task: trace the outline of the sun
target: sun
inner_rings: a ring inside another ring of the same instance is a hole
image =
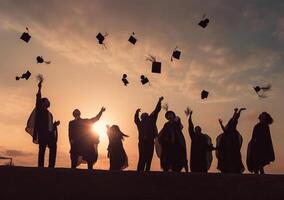
[[[101,120],[92,125],[92,129],[94,133],[95,132],[99,134],[100,138],[104,138],[108,135],[106,133],[107,129],[106,127],[107,123],[105,121]]]

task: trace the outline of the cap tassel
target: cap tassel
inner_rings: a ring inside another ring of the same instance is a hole
[[[156,62],[156,57],[152,56],[153,55],[148,55],[148,57],[146,57],[146,61],[155,62]]]

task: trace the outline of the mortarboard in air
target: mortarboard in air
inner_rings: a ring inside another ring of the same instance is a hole
[[[130,37],[129,37],[128,41],[134,45],[136,44],[137,40],[136,36],[135,38],[135,34],[134,31]]]
[[[271,85],[266,85],[268,86],[257,86],[253,87],[253,88],[257,94],[260,98],[266,98],[267,96],[266,97],[265,92],[270,90],[271,89]]]
[[[150,82],[149,81],[149,80],[146,76],[142,75],[140,76],[141,80],[141,83],[144,85]]]
[[[29,35],[29,30],[27,26],[26,28],[27,32],[25,32],[21,35],[20,39],[21,39],[27,43],[30,41],[31,37],[30,33]]]
[[[172,62],[174,57],[176,59],[179,60],[181,55],[181,51],[177,50],[179,48],[177,47],[176,47],[173,52],[172,55],[171,60]]]
[[[210,21],[207,17],[206,19],[206,15],[203,15],[203,16],[202,20],[197,24],[203,28],[206,28],[208,25]]]
[[[16,76],[16,80],[24,79],[28,80],[29,79],[31,75],[30,71],[28,71],[20,76]]]
[[[103,35],[102,33],[98,33],[96,37],[99,43],[100,44],[104,45],[104,41],[105,39],[108,35],[108,33],[106,33]]]
[[[209,94],[209,92],[205,90],[202,90],[201,95],[201,99],[207,99]]]
[[[50,61],[45,61],[42,56],[37,56],[36,61],[37,59],[37,64],[46,63],[46,64],[50,64],[52,62]]]
[[[129,83],[129,81],[127,79],[127,75],[125,74],[123,74],[122,81],[126,87]]]
[[[151,55],[149,55],[146,59],[146,61],[151,61],[152,63],[152,73],[161,73],[161,62],[157,62],[155,57]]]

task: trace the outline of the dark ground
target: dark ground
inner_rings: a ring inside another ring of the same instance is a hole
[[[153,199],[157,200],[164,199],[196,199],[201,200],[205,199],[232,200],[261,200],[284,200],[284,175],[263,175],[259,176],[253,175],[232,175],[210,174],[196,174],[151,172],[147,173],[129,171],[129,172],[90,171],[86,170],[56,169],[46,169],[15,167],[0,167],[0,200],[13,199],[22,199],[26,200],[35,199],[50,199],[54,200],[73,199],[83,200],[96,199],[127,199],[144,200]]]

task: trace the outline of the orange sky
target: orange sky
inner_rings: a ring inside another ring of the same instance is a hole
[[[57,167],[69,167],[68,123],[72,118],[72,111],[76,108],[80,109],[84,118],[95,116],[103,105],[107,108],[100,123],[118,124],[124,132],[130,136],[124,143],[130,162],[129,169],[135,169],[138,158],[137,140],[138,134],[133,120],[135,109],[140,108],[147,112],[152,111],[159,96],[164,96],[171,109],[181,116],[189,153],[190,145],[187,129],[187,122],[182,111],[189,105],[194,111],[193,121],[202,127],[204,132],[210,135],[215,145],[215,138],[220,132],[217,119],[222,118],[226,123],[235,107],[247,107],[247,111],[243,114],[239,123],[239,129],[244,139],[242,151],[244,164],[247,144],[251,136],[253,127],[257,122],[259,112],[267,111],[276,119],[271,129],[277,159],[267,170],[271,173],[284,173],[284,152],[282,146],[284,137],[282,133],[283,109],[283,60],[284,25],[283,2],[276,0],[267,4],[263,1],[252,1],[240,2],[219,0],[185,1],[130,1],[93,1],[89,0],[77,1],[44,1],[28,0],[24,2],[19,0],[0,0],[0,38],[1,42],[0,53],[0,99],[2,106],[0,113],[0,154],[13,156],[16,165],[37,166],[37,146],[32,144],[31,137],[24,132],[25,123],[35,103],[36,83],[34,76],[40,73],[44,75],[43,94],[51,100],[51,110],[56,120],[60,120]],[[252,85],[270,83],[274,86],[267,99],[259,99],[253,92]],[[107,137],[102,137],[99,147],[100,157],[95,168],[108,169],[108,161],[106,157]],[[163,73],[159,75],[150,73],[151,63],[144,61],[148,54],[155,55],[162,64]],[[106,42],[107,50],[98,45],[95,37],[98,32],[106,32],[110,34]],[[15,82],[14,77],[28,69],[35,75],[28,81]],[[211,19],[209,26],[204,30],[196,25],[205,12]],[[170,62],[171,51],[177,46],[182,50],[181,61]],[[29,45],[18,39],[27,26],[29,27],[32,38]],[[37,65],[35,61],[36,56],[42,56],[52,61],[52,65]],[[145,74],[151,80],[151,86],[142,86],[139,81],[140,74]],[[210,95],[208,101],[200,101],[199,94],[202,89],[210,90]],[[137,45],[133,46],[126,41],[134,30],[138,39]],[[129,87],[122,86],[121,79],[123,73],[127,73],[130,81]],[[165,122],[163,110],[158,119],[159,131]],[[159,162],[155,155],[152,170],[160,170]],[[210,171],[216,171],[216,161],[215,157]]]

